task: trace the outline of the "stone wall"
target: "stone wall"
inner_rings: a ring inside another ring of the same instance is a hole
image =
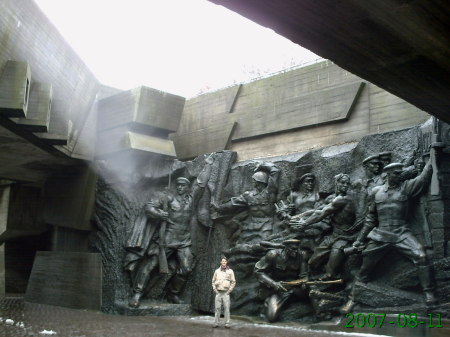
[[[100,86],[99,82],[76,53],[63,38],[53,25],[32,0],[7,0],[2,2],[2,10],[0,14],[0,39],[2,48],[0,50],[0,67],[1,71],[8,60],[21,61],[29,63],[31,74],[31,81],[49,84],[53,87],[52,115],[50,122],[49,133],[65,136],[69,133],[69,142],[67,146],[68,151],[80,157],[93,158],[93,148],[87,146],[94,130],[88,135],[84,134],[85,140],[79,138],[84,128],[93,103]],[[69,131],[69,120],[71,127]]]
[[[340,68],[328,60],[313,65],[281,73],[273,76],[206,94],[187,100],[179,128],[173,137],[179,158],[191,158],[203,153],[226,149],[236,151],[240,160],[290,154],[359,140],[366,135],[386,132],[410,127],[424,122],[429,116],[424,112],[368,82]],[[236,122],[236,128],[228,127]],[[211,144],[215,144],[216,148],[211,149]]]

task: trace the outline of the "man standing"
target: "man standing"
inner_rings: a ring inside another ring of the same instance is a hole
[[[224,310],[225,328],[230,328],[230,294],[233,290],[236,284],[236,282],[233,270],[229,268],[227,264],[227,260],[224,256],[220,261],[220,266],[214,273],[212,281],[212,287],[215,294],[215,315],[214,328],[217,328],[219,325],[221,310],[223,304]]]
[[[357,281],[364,282],[369,281],[369,274],[378,262],[390,248],[393,248],[412,261],[417,268],[419,280],[425,296],[425,300],[428,305],[436,302],[433,291],[431,275],[424,247],[412,233],[406,222],[408,211],[408,203],[410,199],[420,194],[430,181],[432,172],[431,161],[429,161],[420,175],[414,179],[402,181],[403,166],[400,162],[387,165],[384,169],[387,175],[387,180],[385,184],[374,188],[370,194],[368,210],[365,224],[358,238],[354,243],[353,247],[362,247],[366,238],[370,239],[362,253],[363,259],[362,265],[356,278]],[[357,303],[352,290],[350,298],[345,306],[341,308],[341,312],[346,313],[350,312]]]

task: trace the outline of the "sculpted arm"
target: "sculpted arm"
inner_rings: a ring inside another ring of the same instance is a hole
[[[254,271],[259,282],[265,285],[270,288],[280,291],[286,291],[286,289],[278,282],[272,279],[267,273],[270,269],[274,267],[274,261],[276,257],[276,251],[272,250],[267,253],[261,260],[256,263]]]
[[[367,208],[367,212],[363,228],[361,230],[356,240],[353,245],[354,247],[362,246],[371,230],[376,226],[378,221],[377,217],[377,213],[375,199],[375,195],[379,188],[374,188],[369,196],[369,199]]]
[[[158,219],[162,219],[167,220],[168,214],[167,212],[163,210],[162,204],[162,200],[153,200],[149,202],[148,202],[145,207],[146,214],[150,217]]]
[[[429,159],[420,175],[413,179],[405,181],[405,191],[408,196],[414,197],[421,193],[424,188],[424,187],[428,185],[431,179],[433,169],[432,168],[431,162]]]
[[[340,197],[336,197],[332,202],[326,205],[321,209],[318,209],[313,212],[306,220],[298,222],[292,222],[291,225],[293,225],[295,230],[295,225],[302,227],[310,225],[316,223],[333,214],[338,211],[341,207],[342,201]]]

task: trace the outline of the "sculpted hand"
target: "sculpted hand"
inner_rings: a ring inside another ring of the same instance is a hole
[[[295,212],[295,208],[296,209],[294,204],[290,204],[287,206],[287,210],[291,213]]]
[[[275,290],[280,291],[282,291],[287,292],[288,290],[279,282],[275,282],[273,286],[274,286]]]
[[[357,240],[351,245],[355,248],[360,251],[364,248],[364,244],[361,241]]]
[[[421,160],[418,160],[418,161],[414,163],[415,168],[420,172],[423,171],[424,167],[425,167],[425,163]]]
[[[212,164],[214,161],[214,154],[212,154],[208,156],[205,160],[206,163],[208,164]]]
[[[162,220],[168,220],[168,212],[161,210],[159,214]]]
[[[303,221],[305,220],[297,219],[291,219],[289,223],[289,226],[294,230],[301,231],[306,225],[307,224]]]

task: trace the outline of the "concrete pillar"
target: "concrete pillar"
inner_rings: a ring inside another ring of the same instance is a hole
[[[10,194],[10,184],[1,184],[0,180],[0,235],[6,231],[8,218],[8,214]],[[5,245],[0,243],[0,298],[6,297],[5,296]]]

